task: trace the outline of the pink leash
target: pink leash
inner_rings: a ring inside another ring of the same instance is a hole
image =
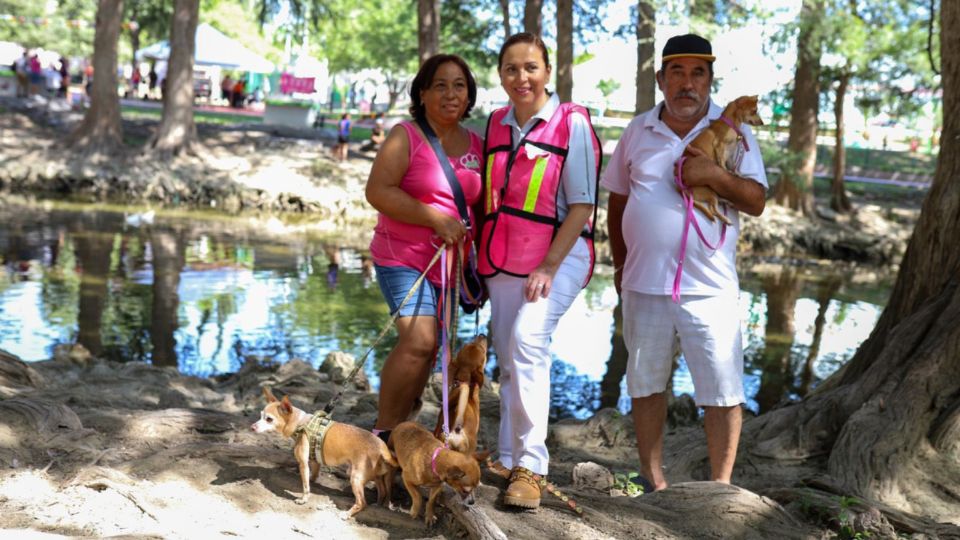
[[[443,314],[441,326],[441,352],[442,392],[443,428],[444,446],[446,441],[449,430],[449,417],[448,404],[449,400],[448,375],[448,366],[450,359],[450,338],[448,334],[450,326],[450,308],[451,300],[447,285],[447,277],[450,271],[447,259],[449,248],[444,250],[441,259],[441,298]],[[434,461],[437,453],[435,452]]]
[[[431,461],[431,468],[433,473],[440,479],[440,475],[437,470],[436,460],[439,455],[441,451],[446,446],[439,446],[433,451]]]
[[[683,231],[678,256],[678,267],[676,272],[672,290],[672,299],[675,304],[680,302],[680,288],[687,245],[687,239],[691,222],[701,240],[709,249],[716,251],[724,245],[727,229],[726,223],[722,224],[720,238],[715,247],[706,238],[694,213],[694,200],[692,194],[682,180],[682,168],[687,156],[681,156],[677,163],[677,168],[675,176],[675,182],[679,188],[685,206]]]

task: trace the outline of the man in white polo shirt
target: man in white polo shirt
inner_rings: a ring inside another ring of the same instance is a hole
[[[711,250],[685,222],[686,205],[675,187],[675,165],[689,143],[723,111],[710,100],[714,55],[707,39],[689,34],[670,38],[663,49],[661,69],[655,74],[665,100],[632,120],[624,132],[600,182],[609,192],[608,225],[615,270],[615,282],[623,300],[624,337],[629,353],[627,384],[631,398],[642,475],[658,490],[668,486],[662,466],[663,431],[667,408],[666,388],[671,374],[673,342],[676,334],[694,382],[696,403],[703,408],[712,481],[730,482],[740,434],[743,362],[738,305],[739,285],[735,264],[739,226],[738,211],[760,216],[765,206],[767,182],[757,142],[747,126],[741,126],[744,138],[743,157],[735,174],[727,171],[700,154],[683,163],[682,178],[687,187],[708,186],[722,199],[730,222],[721,247]],[[722,225],[694,212],[706,240],[715,246],[722,236]],[[688,234],[682,267],[678,270],[682,234]]]

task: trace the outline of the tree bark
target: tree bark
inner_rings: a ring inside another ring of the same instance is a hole
[[[557,51],[556,90],[561,102],[572,102],[573,76],[572,78],[573,53],[573,0],[557,0]]]
[[[960,251],[956,247],[956,231],[960,230],[960,116],[944,113],[942,145],[935,176],[902,263],[890,300],[873,331],[851,361],[800,403],[767,414],[745,425],[744,434],[752,453],[770,456],[805,457],[827,455],[827,471],[846,493],[893,504],[899,508],[955,520],[958,500],[960,445],[944,433],[958,433],[960,421],[960,324]],[[941,34],[943,111],[955,111],[960,105],[960,2],[941,3]]]
[[[844,182],[846,161],[846,156],[844,140],[845,130],[844,109],[843,105],[850,78],[850,72],[844,72],[839,77],[835,96],[834,111],[836,128],[833,178],[831,186],[831,207],[835,212],[846,213],[852,209],[851,203],[846,194]]]
[[[542,36],[542,18],[541,14],[544,0],[526,0],[525,5],[523,24],[524,24],[524,31],[538,36]]]
[[[781,177],[774,190],[775,203],[801,212],[807,216],[814,216],[813,174],[816,158],[817,118],[819,110],[819,84],[821,45],[820,29],[817,25],[823,12],[821,0],[803,0],[801,12],[801,28],[798,40],[798,58],[795,75],[788,143],[788,152],[793,158],[781,166]]]
[[[437,54],[439,50],[440,12],[440,4],[439,0],[418,0],[418,48],[420,64],[422,65],[428,58]]]
[[[166,158],[185,153],[191,153],[196,145],[197,135],[193,109],[194,98],[193,71],[199,10],[199,0],[175,0],[170,39],[170,53],[163,93],[163,111],[160,124],[155,134],[147,146]]]
[[[510,17],[510,0],[499,0],[502,17],[504,33],[504,41],[512,35]]]
[[[600,382],[600,408],[616,408],[621,394],[620,385],[625,374],[628,360],[628,352],[624,342],[623,329],[622,298],[618,298],[618,302],[613,313],[613,333],[611,337],[611,350],[610,357],[607,362],[607,370]]]
[[[67,145],[86,153],[111,155],[118,152],[123,146],[119,98],[117,91],[118,43],[123,11],[123,0],[99,0],[96,18],[93,61],[94,75],[91,92],[91,104],[81,123],[67,139]]]
[[[636,30],[637,44],[637,64],[635,114],[639,114],[652,108],[655,104],[655,91],[656,87],[655,68],[655,44],[654,37],[656,26],[654,7],[649,0],[639,0],[637,4],[638,17]]]

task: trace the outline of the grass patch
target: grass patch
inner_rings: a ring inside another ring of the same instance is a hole
[[[262,117],[207,111],[194,111],[194,119],[196,123],[203,123],[223,125],[229,125],[241,123],[262,123]],[[162,109],[158,108],[145,108],[123,105],[121,108],[121,115],[126,119],[140,119],[159,120],[162,115]]]

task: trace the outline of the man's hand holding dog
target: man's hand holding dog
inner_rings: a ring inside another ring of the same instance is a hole
[[[701,186],[709,187],[717,191],[714,182],[730,174],[715,162],[702,150],[691,145],[685,150],[693,156],[683,161],[682,180],[684,184],[689,188]],[[675,174],[676,168],[680,165],[675,165]]]

